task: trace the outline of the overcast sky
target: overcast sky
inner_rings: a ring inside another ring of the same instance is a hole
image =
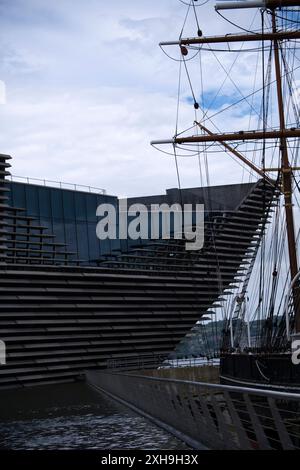
[[[115,0],[111,2],[102,0],[0,0],[0,38],[1,56],[0,78],[6,85],[6,102],[0,106],[0,151],[13,156],[12,174],[85,184],[107,189],[110,194],[129,196],[162,193],[168,188],[178,186],[173,158],[154,150],[149,143],[152,139],[173,137],[175,130],[178,83],[178,62],[170,60],[158,46],[159,40],[178,39],[188,7],[178,0]],[[220,154],[212,157],[210,164],[212,184],[240,181],[240,168]],[[214,12],[214,0],[198,8],[200,25],[206,36],[234,30]],[[204,84],[206,101],[210,101],[226,76],[215,58],[203,56],[205,71]],[[182,187],[200,186],[197,158],[180,159],[179,163]],[[186,128],[194,122],[194,111],[187,79],[183,79],[179,124]],[[252,61],[245,57],[234,64],[234,75],[242,92],[246,94]],[[245,109],[233,109],[229,121],[220,120],[218,124],[224,130],[241,127],[250,119]],[[214,104],[213,111],[241,97],[236,89],[233,97],[226,81],[220,98]],[[191,14],[184,35],[196,35],[197,29]],[[233,60],[231,56],[225,64],[228,70]],[[178,58],[177,48],[169,51]],[[239,21],[243,20],[243,12],[239,12]],[[249,15],[245,25],[249,25]]]

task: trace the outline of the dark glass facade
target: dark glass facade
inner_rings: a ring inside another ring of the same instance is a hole
[[[37,223],[46,228],[46,233],[55,235],[55,242],[65,243],[67,251],[74,253],[69,259],[78,260],[84,265],[95,265],[100,260],[106,257],[120,252],[125,253],[133,247],[147,243],[152,240],[109,240],[98,240],[96,233],[96,226],[100,219],[96,215],[97,207],[101,204],[109,203],[115,206],[116,210],[117,237],[118,235],[118,198],[113,196],[46,186],[42,186],[26,183],[10,182],[9,205],[23,209],[26,216],[33,217]],[[183,189],[180,194],[179,189],[168,189],[164,195],[158,195],[133,198],[129,198],[127,202],[128,206],[135,203],[142,203],[148,208],[153,204],[159,204],[166,203],[170,205],[176,202],[181,204],[190,203],[203,203],[205,208],[205,217],[227,210],[233,210],[237,205],[247,194],[253,185],[251,184],[222,186],[210,188],[195,188]],[[128,217],[128,224],[132,218],[132,217]]]
[[[96,226],[99,219],[96,216],[96,210],[99,204],[108,203],[113,204],[117,208],[118,201],[117,197],[106,195],[28,184],[15,182],[10,182],[10,205],[24,209],[27,216],[34,217],[39,224],[47,228],[47,233],[56,235],[55,241],[66,244],[69,251],[74,252],[74,258],[82,260],[83,263],[91,264],[100,257],[107,254],[111,254],[113,250],[119,248],[119,240],[99,240],[96,235]]]

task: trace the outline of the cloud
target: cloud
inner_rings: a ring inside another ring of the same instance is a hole
[[[6,100],[6,89],[5,84],[1,79],[0,82],[0,105],[3,104],[1,105],[5,104]]]
[[[3,58],[0,64],[0,79],[6,84],[6,104],[0,107],[1,129],[0,141],[1,152],[13,155],[13,174],[65,181],[107,188],[110,193],[128,195],[162,193],[168,187],[178,186],[174,158],[158,152],[149,145],[151,139],[171,137],[175,131],[179,63],[166,57],[157,45],[161,40],[178,38],[187,7],[176,0],[149,2],[144,0],[125,2],[118,0],[112,3],[101,1],[65,0],[50,3],[45,0],[16,0],[8,2],[1,0],[0,5],[1,18],[0,53]],[[217,112],[249,91],[256,56],[235,60],[235,54],[216,53],[216,58],[204,50],[201,56],[203,75],[203,91],[199,79],[199,58],[187,63],[189,72],[193,76],[196,96],[212,97],[220,89],[220,99],[208,113]],[[229,173],[229,156],[213,152],[209,157],[212,184],[240,182],[241,172],[239,165],[233,165]],[[222,130],[237,129],[249,125],[250,107],[245,104],[216,117],[216,123]],[[187,77],[182,74],[179,129],[190,127],[195,119],[190,87]],[[228,31],[228,24],[215,15],[212,1],[199,11],[200,26],[206,34],[219,34]],[[182,186],[197,186],[201,184],[197,157],[179,159]],[[184,35],[194,35],[197,30],[192,10],[184,29]],[[231,70],[235,82],[239,84],[240,93],[228,79],[217,58],[223,61],[225,70]],[[243,26],[250,27],[243,11],[238,18]],[[179,48],[167,50],[177,60]],[[238,19],[235,12],[232,20]]]

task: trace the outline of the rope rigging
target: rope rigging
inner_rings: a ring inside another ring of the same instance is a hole
[[[211,127],[221,134],[227,118],[235,119],[233,107],[240,111],[241,119],[248,122],[248,131],[255,124],[255,128],[264,132],[280,129],[275,109],[277,101],[276,92],[277,79],[272,66],[276,40],[267,45],[263,39],[258,46],[246,49],[244,42],[239,49],[222,49],[209,46],[180,46],[180,59],[174,59],[160,46],[166,55],[179,63],[178,91],[176,108],[175,139],[190,132],[197,136],[206,133],[199,124]],[[250,346],[245,339],[249,322],[250,333],[254,329],[253,348],[269,350],[276,347],[285,349],[287,345],[283,310],[285,293],[289,284],[289,277],[287,249],[287,238],[285,228],[284,206],[280,192],[282,182],[280,176],[281,161],[280,154],[282,144],[279,138],[268,141],[264,138],[258,141],[244,143],[242,137],[238,137],[232,149],[252,155],[251,162],[255,163],[266,172],[276,172],[274,197],[270,203],[266,198],[268,187],[264,176],[262,183],[262,212],[269,215],[274,208],[274,215],[270,229],[267,230],[267,219],[261,225],[256,235],[260,241],[252,252],[248,267],[243,270],[242,280],[236,288],[227,296],[227,300],[220,300],[220,310],[211,324],[211,334],[218,345],[225,339],[220,333],[218,322],[222,321],[225,333],[232,327],[235,347]],[[207,204],[207,210],[211,211],[210,188],[214,174],[210,166],[210,155],[227,154],[242,167],[242,181],[245,172],[249,172],[249,182],[253,182],[255,176],[252,170],[222,146],[221,142],[172,143],[173,152],[160,151],[174,157],[178,186],[181,196],[181,173],[178,163],[179,157],[197,157],[197,173],[201,188],[205,187]],[[287,127],[299,127],[300,119],[299,100],[297,96],[297,75],[300,65],[294,66],[300,60],[297,56],[298,42],[293,40],[278,40],[281,71],[280,76],[282,83],[286,121]],[[241,53],[252,54],[250,64],[254,64],[254,81],[251,93],[245,93],[232,73],[237,70],[240,75]],[[257,10],[248,29],[238,25],[217,11],[218,15],[224,20],[243,31],[252,34],[272,32],[271,16],[274,12],[263,8],[260,12],[261,25],[259,29],[254,29],[253,25],[258,23]],[[188,7],[179,38],[181,40],[188,21],[192,16],[195,23],[198,36],[202,34],[198,7],[205,5],[207,1],[201,2],[179,0]],[[281,11],[276,16],[278,23],[277,31],[291,30],[291,23],[298,24],[300,10]],[[218,278],[218,293],[224,292],[224,283],[220,267],[219,253],[216,244],[216,230],[214,224],[207,243],[215,256]],[[179,116],[183,107],[193,103],[194,124],[179,131]],[[287,141],[291,165],[296,168],[299,151],[298,140],[294,138]],[[205,71],[208,60],[205,54],[210,55],[218,65],[220,72],[213,83]],[[208,329],[199,327],[208,355],[212,356],[214,351],[209,340]],[[194,63],[196,58],[199,62],[199,79],[194,83],[192,76],[195,71]],[[300,193],[300,180],[293,170],[292,177],[294,185]],[[229,64],[223,61],[225,51],[235,55]],[[227,95],[230,99],[223,105],[219,99]],[[299,201],[296,196],[295,200],[299,206]],[[186,84],[182,81],[185,75]],[[292,308],[290,313],[292,321]]]

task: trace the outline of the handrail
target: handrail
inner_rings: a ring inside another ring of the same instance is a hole
[[[255,394],[256,395],[265,396],[282,399],[283,398],[289,399],[300,400],[300,393],[292,393],[276,391],[258,389],[258,388],[234,386],[204,382],[165,378],[134,374],[127,374],[123,372],[117,372],[107,371],[101,370],[101,374],[105,374],[122,376],[147,380],[150,381],[166,382],[190,385],[212,389],[235,392]]]
[[[62,189],[66,189],[78,191],[83,191],[79,188],[84,188],[84,192],[87,192],[97,194],[101,194],[106,195],[106,190],[102,188],[99,188],[87,185],[78,184],[58,181],[42,179],[33,177],[27,177],[15,175],[10,175],[6,177],[12,182],[25,182],[28,184],[36,184],[40,186],[52,187]],[[37,181],[39,183],[33,183]],[[64,187],[68,185],[70,187]],[[22,181],[17,181],[19,179]]]
[[[98,391],[103,392],[154,422],[159,426],[174,434],[193,448],[200,449],[204,445],[207,449],[272,450],[300,450],[300,429],[298,424],[300,417],[300,394],[257,389],[253,388],[157,377],[99,371],[86,371],[87,383]]]

